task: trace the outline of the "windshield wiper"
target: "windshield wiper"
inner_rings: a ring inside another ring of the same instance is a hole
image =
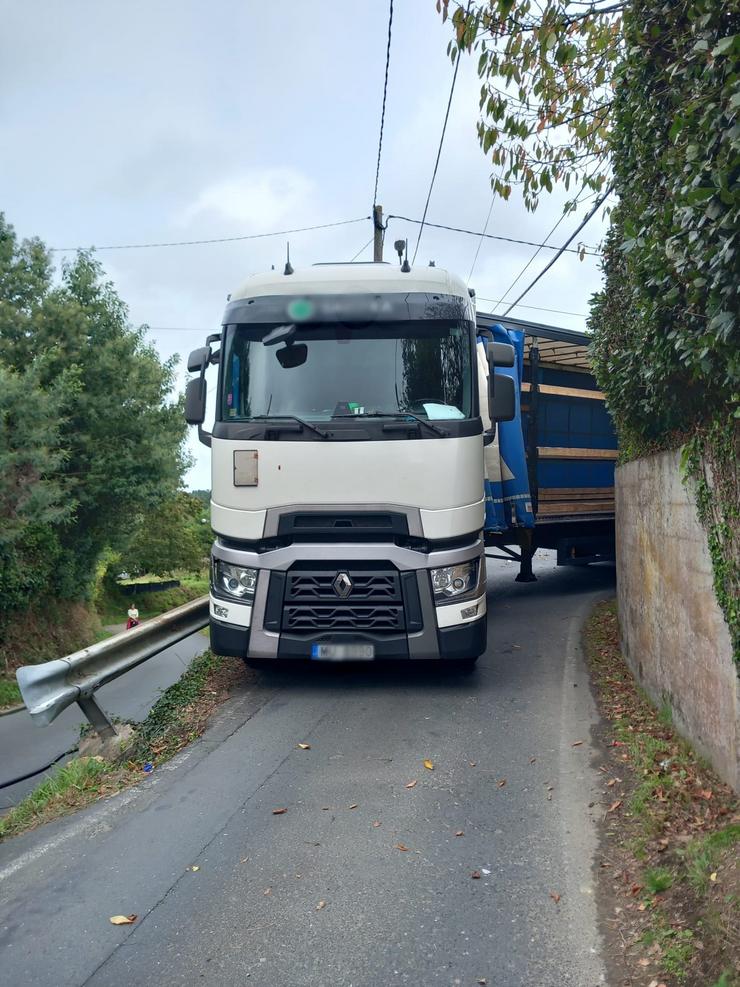
[[[329,433],[313,424],[295,415],[252,415],[249,420],[252,421],[270,421],[289,420],[295,422],[325,439],[329,438]]]
[[[408,411],[400,411],[393,413],[376,411],[372,412],[364,412],[361,414],[345,414],[333,415],[332,418],[357,418],[368,417],[391,418],[397,420],[404,418],[409,418],[420,424],[425,426],[435,433],[444,437],[448,437],[450,433],[445,429]]]

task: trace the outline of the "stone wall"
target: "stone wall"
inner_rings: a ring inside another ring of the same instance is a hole
[[[697,520],[694,503],[680,476],[680,450],[644,458],[617,468],[615,481],[618,602],[623,652],[640,683],[658,704],[669,703],[675,726],[736,790],[740,788],[740,691],[728,628],[713,592],[713,574],[705,531]]]

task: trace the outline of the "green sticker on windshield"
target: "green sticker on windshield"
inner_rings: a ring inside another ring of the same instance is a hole
[[[304,321],[310,318],[313,313],[314,309],[313,303],[307,299],[295,299],[288,304],[288,315],[290,319],[297,322]]]

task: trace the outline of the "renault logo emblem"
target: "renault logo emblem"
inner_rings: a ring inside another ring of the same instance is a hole
[[[336,595],[342,599],[346,599],[351,593],[353,586],[352,582],[349,576],[346,572],[340,572],[337,575],[332,584]]]

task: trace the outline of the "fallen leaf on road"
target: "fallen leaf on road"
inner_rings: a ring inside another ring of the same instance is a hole
[[[639,911],[645,911],[647,907],[645,903],[641,903],[637,906]]]
[[[649,958],[642,958],[638,960],[638,964],[641,966],[646,967],[650,965],[651,961]]]
[[[271,894],[272,891],[272,887],[268,887],[263,890],[263,895],[267,896]]]
[[[480,880],[481,876],[480,872],[476,870],[471,873],[471,878],[475,880]]]
[[[618,779],[614,778],[607,782],[607,787],[611,787],[615,785],[617,780]]]
[[[137,919],[137,914],[131,914],[127,916],[121,915],[116,915],[112,916],[109,920],[111,924],[118,925],[133,924]]]
[[[464,831],[462,830],[457,830],[454,835],[457,837],[465,836],[464,835]]]
[[[617,800],[612,803],[607,811],[611,813],[612,812],[619,808],[622,804],[622,800]]]
[[[410,789],[414,788],[417,784],[417,780],[413,780],[408,783],[405,786],[406,789]]]
[[[469,765],[472,767],[473,767],[477,766],[477,762],[475,761],[469,761]]]
[[[559,903],[561,899],[561,895],[559,893],[555,892],[550,892],[550,896],[553,901],[557,904]]]
[[[574,747],[576,747],[581,745],[585,742],[582,740],[578,740],[580,741],[573,742],[571,746]]]
[[[287,812],[287,808],[281,807],[283,808],[275,808],[272,810],[272,814],[275,815],[279,815],[284,814]]]
[[[309,750],[311,749],[311,745],[304,743],[299,743],[297,746],[298,749],[305,750]]]
[[[535,757],[531,757],[529,760],[529,764],[533,764],[536,762],[537,758]]]
[[[508,779],[505,778],[501,779],[497,782],[497,787],[502,788],[506,785]]]
[[[359,806],[358,805],[357,803],[352,803],[354,804],[350,804],[348,807],[350,810],[355,809]]]
[[[715,882],[717,881],[717,872],[712,872],[710,875],[710,881]]]
[[[381,826],[381,821],[377,820],[375,821],[373,821],[372,826],[375,828],[377,828]]]
[[[487,983],[488,983],[486,978],[478,978],[477,980],[477,984],[481,987],[486,987]]]
[[[434,766],[433,762],[429,759],[425,759],[423,762],[424,767],[429,770],[433,770]]]
[[[199,865],[193,865],[189,868],[192,872],[196,872],[200,869]]]
[[[489,869],[482,868],[481,871],[481,873],[485,876],[489,876],[491,872]]]
[[[328,806],[324,806],[320,808],[322,808],[322,811],[329,811],[330,809],[330,807]]]
[[[326,907],[326,901],[322,900],[320,900],[316,907],[316,911],[321,910]]]
[[[394,845],[394,848],[404,852],[408,852],[409,848],[402,843],[398,843]]]

